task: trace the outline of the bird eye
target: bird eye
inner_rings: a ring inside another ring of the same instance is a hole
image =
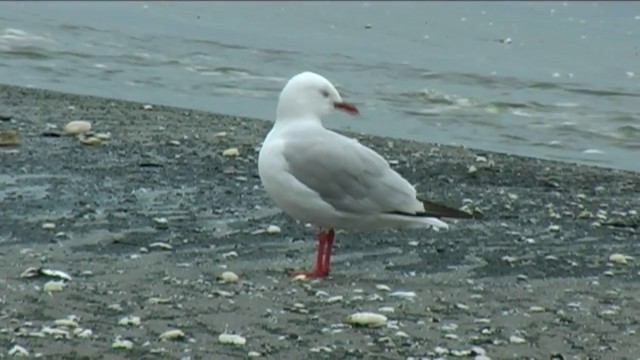
[[[329,93],[327,90],[321,90],[321,93],[324,98],[328,98],[330,94]]]

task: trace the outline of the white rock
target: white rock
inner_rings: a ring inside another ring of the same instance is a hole
[[[91,123],[87,121],[71,121],[65,125],[64,130],[65,135],[72,136],[74,136],[87,133],[91,130]]]
[[[513,344],[522,344],[526,343],[526,339],[525,339],[521,337],[516,335],[511,335],[509,339],[509,342]]]
[[[46,283],[45,284],[43,288],[44,291],[49,293],[58,292],[62,291],[64,287],[64,283],[61,281],[50,281]]]
[[[347,317],[347,323],[358,326],[378,327],[383,326],[387,323],[387,317],[381,314],[374,313],[370,312],[358,312],[360,313],[355,313]]]
[[[133,342],[129,340],[117,338],[112,344],[112,348],[117,349],[124,349],[129,350],[133,348]]]
[[[10,356],[19,357],[28,357],[29,353],[25,348],[21,346],[16,344],[8,351],[8,355]]]
[[[47,222],[49,223],[43,223],[42,225],[42,229],[47,230],[54,230],[56,228],[56,224],[55,223],[51,223]]]
[[[633,258],[629,256],[623,254],[617,253],[610,255],[609,260],[612,263],[618,265],[624,265],[628,263],[628,260],[632,260]]]
[[[122,318],[121,318],[118,323],[119,325],[128,326],[138,326],[142,323],[140,317],[136,316],[127,316]]]
[[[384,313],[394,313],[395,311],[396,310],[392,307],[382,307],[378,309],[379,312]]]
[[[277,234],[281,232],[281,228],[275,225],[270,225],[266,228],[266,232],[269,234]]]
[[[238,148],[233,147],[235,148],[230,148],[223,151],[222,155],[226,157],[236,157],[240,155]]]
[[[223,333],[219,335],[218,340],[220,343],[225,344],[239,345],[240,346],[245,345],[247,340],[243,337],[239,335]]]
[[[149,104],[144,104],[146,105],[143,105],[142,109],[143,107],[143,109],[149,111],[147,110],[152,110],[153,108],[153,106]]]
[[[180,340],[184,338],[185,336],[184,332],[178,329],[172,329],[174,330],[169,330],[161,334],[159,337],[162,340]]]
[[[237,283],[239,280],[239,276],[233,272],[229,271],[224,271],[220,276],[220,280],[224,283]]]
[[[378,284],[375,286],[377,290],[379,290],[389,292],[391,291],[391,288],[389,286],[382,284]]]
[[[415,292],[411,291],[396,291],[392,293],[388,296],[396,297],[405,298],[413,298],[417,296],[417,295]]]

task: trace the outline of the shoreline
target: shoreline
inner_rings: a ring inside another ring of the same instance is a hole
[[[237,359],[260,353],[263,358],[383,358],[485,356],[491,359],[564,357],[636,359],[640,346],[632,340],[640,329],[640,251],[640,173],[470,149],[343,132],[374,148],[425,195],[448,204],[479,209],[485,214],[485,221],[450,221],[450,231],[411,230],[337,234],[332,276],[324,281],[305,283],[291,282],[284,272],[310,266],[315,248],[312,232],[280,213],[266,197],[257,174],[257,151],[272,122],[199,111],[5,85],[0,85],[0,116],[0,131],[15,130],[20,133],[20,146],[0,148],[0,281],[7,290],[0,293],[0,336],[10,350],[15,344],[47,358],[200,358]],[[59,136],[65,124],[73,120],[90,120],[94,132],[111,134],[101,146],[86,146],[73,137]],[[61,290],[50,294],[42,290],[51,277],[19,277],[30,266],[64,271],[72,277]],[[388,326],[372,329],[344,325],[345,317],[359,311],[381,312],[386,307]],[[248,339],[245,346],[220,344],[218,336],[224,332],[240,334]],[[186,334],[182,340],[160,340],[161,333],[178,328]],[[226,270],[239,274],[239,283],[220,283],[217,278]],[[75,329],[92,330],[86,337],[59,321],[73,316]],[[115,339],[130,339],[132,349],[113,349]],[[125,316],[139,316],[141,323],[118,324]],[[239,156],[223,156],[229,148],[237,148]],[[271,224],[282,230],[272,234],[264,231]],[[396,291],[413,292],[410,296],[393,296]]]

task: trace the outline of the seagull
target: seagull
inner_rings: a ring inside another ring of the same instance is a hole
[[[311,278],[321,278],[329,275],[332,249],[335,236],[335,229],[362,231],[386,228],[405,228],[428,227],[448,229],[448,225],[440,219],[444,217],[466,219],[474,218],[469,213],[430,201],[418,198],[415,188],[389,165],[382,156],[355,140],[325,128],[321,119],[336,109],[351,115],[359,115],[359,110],[352,104],[344,101],[334,85],[321,75],[307,71],[294,76],[288,81],[279,96],[275,123],[263,142],[259,155],[258,163],[259,177],[268,196],[282,211],[298,221],[315,225],[320,229],[316,236],[318,243],[315,265],[311,271],[300,273]]]

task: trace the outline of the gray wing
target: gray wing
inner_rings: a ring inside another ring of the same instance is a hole
[[[416,191],[409,183],[391,168],[385,159],[372,150],[362,145],[357,141],[333,132],[327,131],[310,137],[288,140],[284,145],[284,156],[288,164],[290,173],[300,182],[317,193],[326,202],[339,211],[358,214],[368,214],[402,212],[414,214],[422,210],[422,205],[416,198]]]

